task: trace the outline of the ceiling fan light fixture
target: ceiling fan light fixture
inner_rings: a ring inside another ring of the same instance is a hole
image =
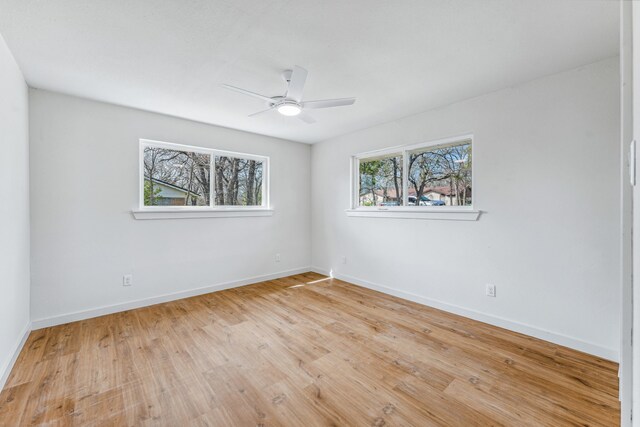
[[[301,113],[302,109],[301,106],[296,103],[294,103],[286,102],[281,104],[277,107],[277,111],[281,114],[285,116],[295,116]]]

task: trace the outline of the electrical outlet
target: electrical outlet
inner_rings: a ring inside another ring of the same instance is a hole
[[[275,261],[278,262],[280,262],[281,258],[281,257],[280,253],[276,253],[275,257]]]
[[[125,274],[127,275],[123,275],[123,286],[132,286],[133,282],[133,278],[132,274]]]
[[[342,257],[342,264],[346,264],[347,263],[347,259],[346,257]]]
[[[492,284],[487,284],[486,287],[486,295],[490,297],[496,297],[496,286]]]

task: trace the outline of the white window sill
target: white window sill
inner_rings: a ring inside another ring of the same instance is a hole
[[[131,211],[135,219],[140,220],[171,219],[213,218],[228,217],[261,217],[273,215],[273,209],[263,208],[229,208],[227,209],[155,209],[135,210]]]
[[[467,209],[418,209],[403,208],[387,209],[360,209],[346,209],[347,216],[356,217],[396,218],[401,219],[445,220],[464,221],[477,221],[482,211]]]

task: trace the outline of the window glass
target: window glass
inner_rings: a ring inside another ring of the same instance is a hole
[[[262,206],[262,199],[263,171],[264,167],[262,161],[226,156],[215,156],[215,198],[214,203],[218,206]]]
[[[470,140],[465,142],[442,146],[424,148],[408,152],[408,183],[409,205],[428,206],[472,206],[472,156]]]
[[[184,151],[158,147],[146,146],[144,150],[144,177],[143,200],[144,206],[210,206],[210,155],[191,151]]]
[[[402,154],[393,154],[388,156],[373,158],[361,159],[359,163],[359,206],[401,206],[403,203],[403,195],[402,197],[403,185],[402,181],[403,177],[402,169],[403,165]]]

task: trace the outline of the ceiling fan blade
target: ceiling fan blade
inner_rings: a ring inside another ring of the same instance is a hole
[[[312,117],[304,113],[300,113],[297,117],[302,121],[308,124],[311,124],[316,123],[316,120]]]
[[[270,107],[270,108],[253,113],[247,116],[249,117],[253,117],[267,112],[272,110],[273,108],[274,107]]]
[[[243,89],[233,86],[225,84],[223,84],[222,87],[237,92],[257,98],[272,103],[273,101],[272,99],[266,96],[262,95]]]
[[[307,76],[307,71],[303,68],[296,65],[293,68],[288,87],[286,97],[287,98],[295,100],[297,102],[301,102],[304,88]]]
[[[307,101],[302,104],[303,108],[313,109],[326,108],[351,105],[355,103],[356,98],[341,98],[339,99],[318,100],[312,101]]]

